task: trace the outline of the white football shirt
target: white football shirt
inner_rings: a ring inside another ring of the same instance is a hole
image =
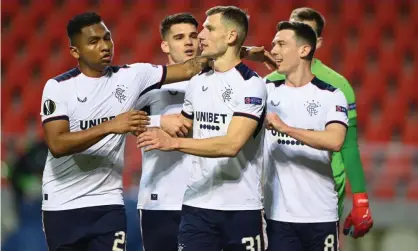
[[[156,150],[143,153],[142,164],[142,172],[138,196],[138,201],[137,208],[151,210],[181,210],[185,190],[188,177],[187,169],[183,162],[186,160],[186,154],[179,152],[166,152]],[[160,115],[177,114],[181,112],[187,86],[190,81],[185,81],[176,83],[165,85],[160,89],[153,90],[142,96],[138,101],[137,108],[142,109],[148,105],[152,121],[150,126],[159,127],[158,123]]]
[[[331,152],[312,148],[285,134],[272,130],[266,130],[265,142],[266,170],[267,183],[265,189],[265,208],[268,219],[279,221],[305,223],[338,221],[337,195],[331,167]],[[268,97],[267,104],[267,112],[275,112],[288,125],[296,128],[319,131],[323,131],[329,123],[338,123],[347,127],[348,123],[347,112],[347,101],[341,91],[315,77],[310,83],[298,88],[287,86],[283,80],[267,84]]]
[[[142,63],[137,63],[120,67],[112,66],[108,68],[107,74],[99,78],[93,78],[85,76],[77,67],[53,79],[48,80],[43,90],[41,113],[43,124],[53,120],[69,120],[70,133],[88,129],[101,123],[112,119],[116,116],[133,109],[139,97],[154,89],[159,88],[165,80],[166,72],[166,67]],[[47,158],[43,175],[43,198],[42,209],[49,211],[70,209],[104,205],[123,204],[121,174],[124,161],[125,135],[115,134],[110,134],[88,149],[83,152],[55,159],[49,151]]]
[[[253,71],[242,63],[226,72],[205,71],[191,79],[186,95],[182,113],[186,117],[193,119],[193,138],[202,139],[226,135],[232,116],[244,116],[257,121],[259,125],[253,136],[248,140],[236,157],[232,158],[207,158],[190,155],[191,163],[189,167],[190,173],[190,179],[184,197],[183,204],[200,208],[219,210],[253,210],[262,209],[262,191],[261,178],[263,162],[262,150],[264,134],[262,127],[265,114],[266,88],[264,81]]]

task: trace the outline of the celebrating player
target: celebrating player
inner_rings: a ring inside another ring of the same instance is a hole
[[[111,66],[113,55],[113,43],[110,32],[102,21],[100,16],[94,13],[85,13],[76,16],[69,21],[67,31],[70,42],[70,53],[78,62],[78,67],[47,81],[43,92],[41,113],[46,142],[49,149],[43,176],[43,201],[42,205],[44,229],[50,251],[67,249],[76,250],[125,250],[126,232],[126,221],[122,190],[121,169],[123,164],[125,133],[133,131],[140,132],[149,121],[145,113],[132,110],[139,97],[163,84],[182,81],[190,78],[207,66],[207,58],[194,58],[183,63],[167,66],[156,66],[144,63],[140,63],[122,66]]]
[[[338,250],[338,223],[337,194],[332,173],[330,156],[332,152],[339,151],[343,144],[348,124],[347,111],[347,102],[342,92],[329,84],[316,78],[311,71],[311,63],[316,47],[317,38],[314,30],[306,24],[299,22],[280,22],[277,27],[277,32],[273,40],[273,48],[271,52],[277,63],[277,71],[286,76],[286,80],[279,80],[267,85],[268,95],[267,104],[268,108],[267,125],[270,130],[266,132],[265,148],[267,159],[267,179],[265,207],[268,221],[267,228],[269,243],[268,250],[275,251],[301,251],[305,250],[320,251],[329,251]]]
[[[314,75],[319,79],[324,81],[341,90],[345,96],[348,102],[348,111],[349,125],[346,138],[343,146],[340,152],[334,152],[332,158],[332,168],[338,194],[339,204],[339,218],[342,217],[344,199],[345,195],[346,173],[347,173],[353,194],[353,207],[351,212],[346,219],[344,225],[344,234],[349,234],[355,238],[363,236],[369,231],[373,224],[366,191],[364,173],[361,162],[357,139],[357,116],[355,99],[355,95],[351,86],[345,78],[325,65],[319,60],[314,58],[311,65],[311,69]],[[325,25],[325,19],[319,12],[313,9],[304,7],[296,9],[291,13],[290,21],[299,21],[309,25],[316,31],[317,37],[317,49],[322,47],[323,39],[321,36]],[[281,80],[286,79],[284,75],[277,72],[273,72],[265,78],[271,81]]]
[[[153,151],[143,153],[142,166],[142,173],[139,190],[138,201],[138,208],[140,215],[143,247],[147,251],[177,251],[178,230],[181,218],[181,208],[188,178],[187,167],[184,163],[185,154],[178,152],[169,152]],[[170,119],[170,116],[176,117],[180,115],[160,116],[170,114],[180,114],[184,100],[185,91],[188,85],[188,81],[165,85],[160,89],[149,91],[138,100],[137,108],[141,109],[147,105],[151,115],[151,126],[161,127],[175,136],[180,133],[179,137],[186,135],[192,124],[185,120]],[[182,62],[198,55],[197,21],[190,13],[180,13],[168,16],[161,22],[160,31],[162,40],[161,47],[163,52],[167,54],[169,65]],[[189,125],[183,125],[184,120]]]
[[[149,130],[138,137],[138,147],[147,147],[146,151],[157,149],[165,151],[178,151],[194,155],[190,165],[190,182],[184,196],[182,218],[179,231],[179,250],[188,251],[253,250],[262,251],[264,244],[263,230],[261,169],[262,165],[262,147],[264,132],[262,128],[264,115],[266,94],[265,84],[256,73],[243,64],[240,59],[240,48],[245,40],[248,30],[248,18],[245,12],[235,6],[218,6],[206,11],[207,18],[199,35],[203,55],[214,59],[214,70],[208,69],[190,80],[190,84],[187,90],[182,115],[193,124],[193,138],[175,138],[161,130]]]

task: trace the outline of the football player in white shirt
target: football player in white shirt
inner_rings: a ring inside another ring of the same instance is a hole
[[[338,251],[338,212],[337,195],[331,167],[331,152],[339,151],[343,144],[348,124],[347,109],[347,102],[342,92],[329,84],[317,79],[311,72],[311,63],[316,47],[316,33],[309,25],[299,22],[280,22],[277,27],[277,33],[273,41],[272,55],[276,59],[278,72],[285,75],[287,79],[267,84],[268,96],[267,105],[268,109],[267,126],[270,130],[266,132],[265,150],[267,169],[267,178],[265,206],[268,221],[267,228],[269,243],[268,251]]]
[[[262,190],[261,177],[263,161],[262,156],[264,132],[262,129],[265,112],[266,89],[264,81],[253,71],[240,61],[240,47],[245,40],[248,30],[248,17],[244,11],[236,7],[217,6],[207,11],[207,18],[199,35],[201,41],[202,55],[214,58],[214,70],[207,69],[191,79],[187,90],[182,112],[185,119],[193,123],[193,138],[175,138],[161,130],[149,130],[138,137],[138,147],[146,147],[146,151],[157,149],[165,151],[178,151],[194,155],[189,167],[190,171],[189,183],[184,196],[182,220],[179,231],[179,250],[187,251],[254,250],[264,250]]]
[[[187,167],[184,163],[185,154],[180,152],[165,152],[157,151],[143,152],[142,165],[142,172],[139,190],[137,207],[139,211],[143,246],[145,251],[177,251],[177,243],[183,198],[188,178]],[[153,90],[142,96],[138,101],[137,108],[142,109],[146,106],[151,118],[151,126],[160,127],[176,136],[179,132],[181,136],[187,135],[191,123],[184,125],[176,119],[168,119],[172,116],[177,117],[181,112],[188,81],[165,85],[160,89]],[[160,24],[160,33],[163,40],[161,44],[163,52],[167,54],[169,65],[182,62],[196,56],[199,52],[197,35],[198,22],[190,13],[179,13],[165,17]]]
[[[125,134],[132,131],[140,132],[149,121],[145,113],[133,110],[137,100],[149,91],[158,88],[163,84],[187,80],[207,66],[208,59],[197,57],[180,64],[165,66],[159,66],[143,63],[138,63],[119,67],[111,65],[113,54],[113,43],[110,32],[97,13],[83,13],[72,18],[68,23],[67,31],[70,42],[70,53],[78,62],[78,67],[47,81],[43,92],[41,114],[46,142],[49,149],[43,176],[43,201],[42,205],[44,229],[48,246],[50,251],[61,250],[125,250],[126,234],[126,219],[123,199],[121,174],[122,170],[125,142]]]

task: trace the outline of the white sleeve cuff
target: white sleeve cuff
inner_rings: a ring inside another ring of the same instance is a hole
[[[160,128],[161,126],[161,115],[151,115],[150,118],[150,125],[146,126],[149,127],[156,127]]]

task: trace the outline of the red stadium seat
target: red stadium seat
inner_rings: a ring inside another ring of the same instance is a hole
[[[176,0],[175,4],[170,4],[170,3],[168,0],[167,3],[168,5],[167,14],[170,15],[177,13],[184,12],[190,12],[190,9],[192,6],[193,5],[192,0]]]
[[[376,119],[372,118],[368,122],[365,134],[365,139],[369,141],[370,142],[388,142],[392,137],[392,125],[388,124],[382,116],[381,116],[377,118]]]
[[[121,15],[125,14],[124,13],[124,6],[125,8],[123,1],[107,1],[106,4],[100,4],[98,10],[99,16],[100,14],[103,20],[104,20],[105,24],[111,26],[109,27],[114,27],[121,18]],[[111,31],[113,31],[112,28]]]
[[[414,71],[410,71],[412,72],[401,72],[397,82],[400,86],[400,90],[403,94],[406,99],[414,102],[418,102],[418,89],[416,85],[418,81],[418,72]]]
[[[366,154],[363,153],[361,156],[362,166],[363,164],[363,170],[365,174],[366,181],[370,181],[373,179],[374,175],[373,164],[373,160],[372,155],[368,153]]]
[[[397,15],[398,7],[396,1],[379,1],[376,5],[375,3],[376,9],[376,19],[378,23],[382,26],[390,25],[393,23],[394,19],[393,17]]]
[[[375,184],[373,185],[371,190],[373,195],[380,199],[384,199],[385,200],[394,198],[396,193],[395,188],[396,190],[396,185],[395,180],[390,177],[384,177],[386,178],[377,179]]]
[[[409,183],[407,189],[407,198],[412,201],[418,201],[418,177],[415,177],[412,182]]]
[[[2,122],[2,133],[3,133],[11,135],[24,133],[26,128],[26,123],[24,114],[20,113],[18,112],[20,111],[12,110],[8,110],[5,115],[4,118],[5,118]]]
[[[60,9],[60,12],[62,9],[62,18],[68,22],[73,16],[83,13],[87,11],[90,11],[89,1],[65,1],[63,5]]]
[[[413,173],[411,162],[411,160],[409,156],[401,153],[400,152],[396,154],[398,155],[389,156],[386,160],[383,166],[382,174],[376,178],[378,179],[393,180],[397,183],[402,182],[400,181],[406,182],[410,181],[412,177]]]
[[[418,146],[418,119],[416,118],[412,118],[408,120],[407,120],[403,129],[403,136],[402,140],[404,144],[413,145]]]
[[[407,116],[408,100],[404,98],[401,92],[399,92],[396,94],[387,96],[387,100],[383,103],[383,112],[382,116],[384,121],[392,126],[397,127],[401,127],[403,126],[405,117]]]
[[[14,17],[18,14],[17,13],[21,11],[21,2],[16,0],[13,0],[9,1],[3,1],[1,4],[2,12],[2,16],[6,16],[5,15],[12,17]]]
[[[364,11],[364,6],[361,0],[354,0],[352,1],[341,1],[341,10],[340,17],[343,27],[342,26],[343,29],[352,24],[354,24],[358,22],[358,17],[363,15]]]
[[[133,3],[130,10],[132,13],[136,13],[137,17],[141,19],[142,20],[146,20],[152,18],[158,10],[157,5],[157,1],[151,0],[140,0],[142,1],[137,1],[133,2]]]
[[[396,51],[399,50],[405,50],[408,48],[412,49],[414,45],[414,39],[411,39],[411,34],[412,36],[417,33],[417,29],[412,22],[406,21],[402,21],[404,22],[398,22],[394,24],[396,28],[394,31],[395,33],[395,45]]]
[[[376,50],[379,48],[376,44],[376,38],[380,38],[382,30],[380,29],[379,28],[379,24],[375,21],[369,21],[365,22],[362,22],[360,26],[357,22],[356,22],[352,24],[357,29],[359,29],[359,37],[361,46],[365,48],[367,52],[370,52],[370,50]],[[357,18],[357,16],[354,17]]]

